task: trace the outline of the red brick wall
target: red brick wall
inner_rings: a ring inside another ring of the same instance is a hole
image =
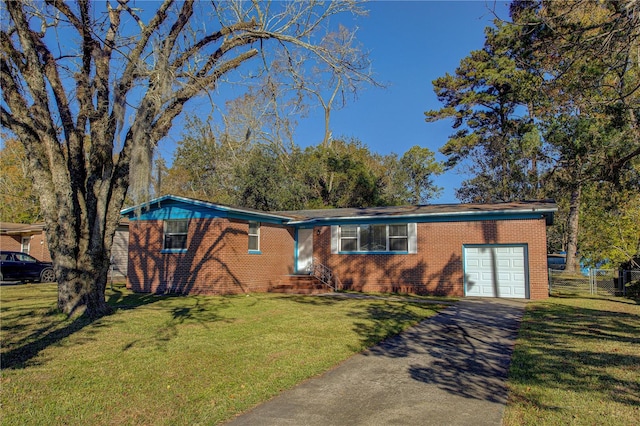
[[[21,236],[9,235],[0,235],[0,249],[7,251],[21,251]]]
[[[320,236],[314,231],[314,257],[332,269],[338,278],[343,289],[372,292],[396,292],[420,294],[464,296],[463,267],[462,259],[463,245],[478,244],[528,244],[530,299],[540,299],[548,297],[548,287],[546,249],[546,228],[544,219],[522,220],[421,223],[417,224],[418,254],[331,254],[331,236],[330,227],[320,227]]]
[[[129,229],[129,257],[127,287],[135,291],[161,293],[170,292],[196,294],[234,294],[248,292],[263,292],[280,280],[283,275],[292,273],[294,266],[294,243],[293,230],[262,223],[260,229],[260,254],[248,254],[248,222],[223,219],[190,219],[187,243],[188,250],[184,253],[162,253],[163,221],[131,221]]]
[[[41,261],[50,262],[51,258],[44,231],[36,234],[12,235],[0,235],[0,249],[8,251],[22,251],[22,237],[30,236],[31,238],[29,254],[37,259]]]

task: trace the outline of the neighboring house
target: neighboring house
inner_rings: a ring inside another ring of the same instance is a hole
[[[46,235],[44,231],[44,224],[40,223],[32,224],[20,224],[16,223],[0,222],[0,249],[8,251],[17,251],[29,254],[39,260],[45,262],[50,262],[51,258],[47,243]]]
[[[389,292],[457,296],[501,297],[539,299],[548,297],[546,226],[551,224],[557,208],[553,202],[519,202],[494,204],[438,205],[269,212],[224,206],[208,202],[173,196],[163,196],[144,205],[123,210],[122,214],[130,219],[129,261],[127,287],[138,292],[200,294],[226,294],[273,291],[289,274],[308,274],[312,266],[322,264],[332,270],[333,282],[338,289],[374,292]]]
[[[0,222],[0,249],[10,251],[18,251],[30,254],[37,259],[41,261],[50,262],[51,258],[47,243],[46,235],[43,223],[29,224],[18,224],[14,223]],[[123,218],[120,222],[114,238],[112,249],[111,269],[110,272],[112,277],[116,279],[123,279],[127,276],[128,254],[128,239],[129,241],[128,228],[129,224],[127,219]]]

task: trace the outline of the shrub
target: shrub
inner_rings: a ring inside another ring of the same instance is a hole
[[[627,298],[636,299],[640,299],[640,280],[635,280],[630,282],[625,285],[625,295]]]

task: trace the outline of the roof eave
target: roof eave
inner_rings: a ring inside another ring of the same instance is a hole
[[[166,195],[149,201],[149,202],[136,206],[121,210],[121,215],[128,215],[140,210],[147,208],[151,205],[161,203],[167,200],[182,202],[188,204],[215,209],[222,211],[257,217],[265,217],[287,222],[291,220],[293,217],[273,214],[256,210],[252,210],[227,206],[200,200],[193,199],[172,195]]]
[[[478,216],[485,215],[494,215],[523,214],[539,213],[547,218],[547,222],[552,221],[554,213],[557,212],[557,208],[533,209],[513,209],[486,211],[473,211],[441,212],[410,214],[374,215],[352,216],[329,217],[317,218],[309,218],[302,220],[295,220],[287,222],[290,225],[301,225],[326,222],[379,220],[396,219],[402,218],[413,219],[421,218],[444,217]]]

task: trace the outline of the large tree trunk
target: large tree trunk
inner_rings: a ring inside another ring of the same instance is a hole
[[[103,249],[96,252],[68,256],[59,254],[54,261],[58,279],[58,308],[63,312],[69,315],[83,313],[92,318],[98,318],[112,312],[111,308],[106,302],[105,295],[110,259],[109,251]]]
[[[156,12],[130,7],[126,1],[100,3],[85,1],[23,2],[4,0],[5,21],[0,29],[0,83],[3,102],[0,106],[1,125],[10,129],[24,145],[29,162],[32,181],[40,199],[50,251],[59,285],[58,308],[70,315],[83,311],[93,319],[109,312],[104,293],[106,285],[112,243],[132,171],[133,195],[139,203],[147,198],[152,154],[157,142],[165,137],[189,100],[216,88],[221,78],[259,55],[265,40],[278,39],[280,43],[311,52],[315,63],[328,66],[340,78],[372,82],[366,61],[351,62],[341,57],[317,37],[331,16],[347,12],[362,13],[361,7],[352,2],[326,2],[324,8],[313,2],[285,2],[278,6],[277,19],[273,18],[269,5],[257,2],[213,2],[213,6],[193,0],[158,2]],[[55,43],[60,34],[66,35],[65,43]],[[208,31],[198,30],[204,22]]]
[[[57,208],[44,213],[47,224],[47,237],[58,282],[58,308],[67,315],[84,314],[91,318],[97,318],[113,312],[105,299],[105,292],[108,276],[113,238],[118,225],[125,192],[124,186],[128,182],[128,178],[122,179],[113,176],[106,183],[112,191],[96,191],[76,200],[69,192],[66,198],[60,194],[54,197],[48,194],[42,197],[43,212],[45,206],[55,205]],[[64,176],[53,180],[63,180]],[[42,184],[34,181],[35,186]],[[107,208],[98,208],[104,204]]]
[[[579,182],[574,188],[571,193],[569,213],[567,221],[567,231],[568,235],[565,272],[572,273],[578,273],[580,270],[580,258],[578,255],[578,243],[579,221],[579,215],[581,196],[581,189],[582,185]]]

